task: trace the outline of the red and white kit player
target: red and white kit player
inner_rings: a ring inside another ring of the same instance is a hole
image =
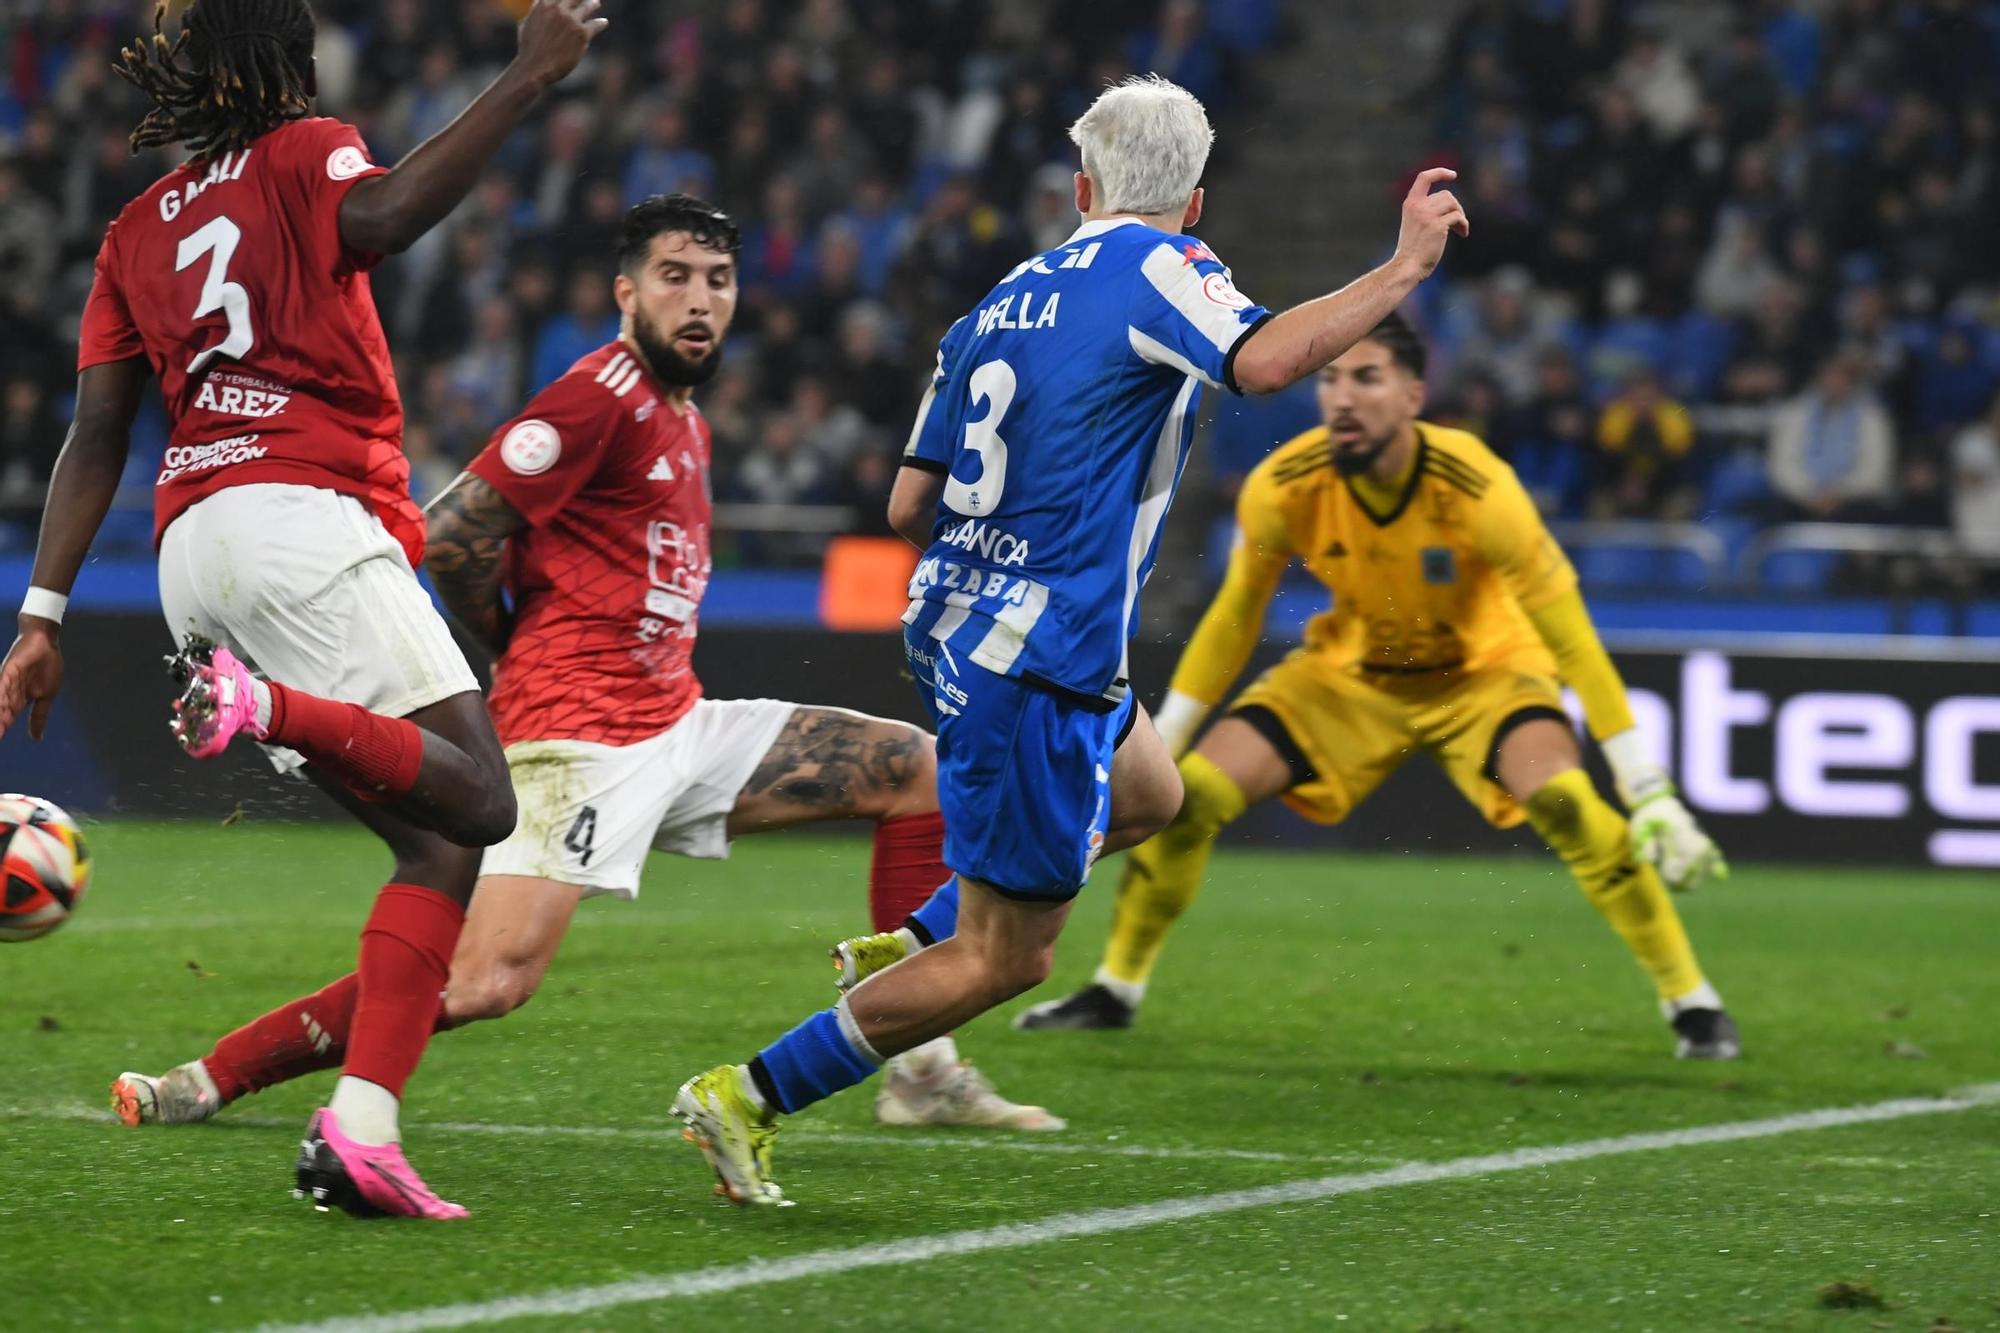
[[[73,581],[117,485],[146,377],[158,376],[171,431],[155,492],[162,606],[181,648],[174,734],[196,758],[218,755],[239,733],[266,743],[280,769],[299,767],[389,843],[397,864],[362,933],[346,1065],[328,1106],[313,1115],[294,1174],[299,1192],[356,1213],[449,1218],[465,1214],[426,1189],[399,1149],[398,1100],[428,1041],[480,848],[507,837],[516,815],[503,757],[471,672],[412,572],[424,546],[421,518],[408,497],[401,408],[366,272],[381,255],[406,248],[453,208],[544,89],[571,71],[603,23],[594,0],[539,0],[521,26],[518,56],[457,120],[388,172],[373,164],[353,127],[308,114],[315,90],[312,17],[303,0],[194,0],[175,40],[140,40],[116,67],[153,105],[133,136],[135,148],[179,143],[192,155],[124,208],[103,239],[80,337],[76,418],[52,482],[19,636],[0,669],[0,729],[26,709],[38,737],[63,676],[59,625]],[[132,1074],[113,1086],[120,1115],[136,1122],[158,1100],[156,1081]]]
[[[625,319],[620,339],[586,356],[525,405],[428,512],[429,573],[451,612],[498,656],[489,700],[521,806],[514,834],[486,851],[438,1019],[441,1027],[503,1016],[535,994],[584,896],[636,897],[649,848],[709,859],[726,855],[731,836],[835,818],[876,820],[870,897],[877,930],[891,931],[945,879],[932,738],[918,728],[837,708],[705,697],[690,660],[710,567],[710,433],[691,396],[715,371],[736,303],[736,226],[714,206],[679,194],[644,200],[626,215],[614,293]],[[155,1079],[160,1094],[146,1119],[202,1120],[236,1097],[335,1064],[353,1037],[355,977],[346,976],[223,1037],[208,1055]],[[1040,1108],[1006,1102],[945,1038],[902,1056],[885,1079],[876,1114],[886,1123],[1060,1129],[1063,1122]]]

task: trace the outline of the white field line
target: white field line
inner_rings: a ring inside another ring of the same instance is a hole
[[[1400,1165],[1406,1159],[1365,1153],[1302,1154],[1236,1149],[1152,1146],[1101,1141],[1079,1141],[1073,1136],[1058,1138],[1039,1134],[1015,1137],[974,1133],[920,1134],[820,1131],[806,1125],[787,1134],[788,1143],[900,1148],[938,1148],[1062,1155],[1201,1161],[1220,1160],[1289,1164]],[[433,1132],[508,1136],[679,1142],[683,1134],[678,1127],[638,1127],[412,1121],[406,1128],[418,1133]],[[0,1115],[112,1123],[111,1112],[75,1103],[38,1110],[0,1106]],[[227,1123],[249,1127],[298,1130],[302,1121],[231,1115]]]
[[[2000,1082],[1968,1088],[1951,1097],[1898,1100],[1683,1129],[1634,1134],[1304,1180],[1268,1186],[1063,1214],[1037,1220],[845,1248],[817,1250],[778,1260],[758,1260],[499,1299],[299,1324],[261,1326],[260,1333],[416,1333],[420,1330],[460,1328],[522,1318],[576,1316],[614,1307],[723,1293],[782,1282],[1046,1243],[1072,1237],[1103,1234],[1278,1205],[1306,1203],[1355,1193],[1528,1170],[1617,1155],[1756,1139],[2000,1105]]]

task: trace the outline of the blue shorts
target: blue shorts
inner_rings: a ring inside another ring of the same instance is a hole
[[[1078,894],[1102,848],[1110,810],[1110,775],[1114,754],[1135,705],[1130,697],[1108,711],[1095,711],[1067,696],[973,665],[921,631],[906,634],[906,654],[937,734],[937,788],[946,834],[943,853],[946,868],[1016,898],[1065,902]]]

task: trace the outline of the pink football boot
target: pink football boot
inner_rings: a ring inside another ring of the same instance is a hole
[[[248,669],[229,649],[190,632],[181,650],[167,658],[168,667],[182,691],[173,704],[175,716],[169,727],[188,754],[200,760],[221,754],[235,735],[242,733],[261,741],[267,732],[258,722],[255,686]]]
[[[396,1216],[436,1220],[455,1220],[470,1216],[463,1206],[443,1200],[423,1183],[397,1144],[364,1147],[342,1134],[330,1109],[322,1108],[310,1120],[295,1169],[295,1198],[310,1198],[318,1211],[327,1212],[331,1204],[356,1217]]]

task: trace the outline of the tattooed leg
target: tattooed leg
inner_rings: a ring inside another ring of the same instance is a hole
[[[935,761],[932,737],[914,726],[838,709],[802,706],[796,710],[740,792],[728,824],[732,836],[808,822],[845,818],[889,819],[936,810]]]

